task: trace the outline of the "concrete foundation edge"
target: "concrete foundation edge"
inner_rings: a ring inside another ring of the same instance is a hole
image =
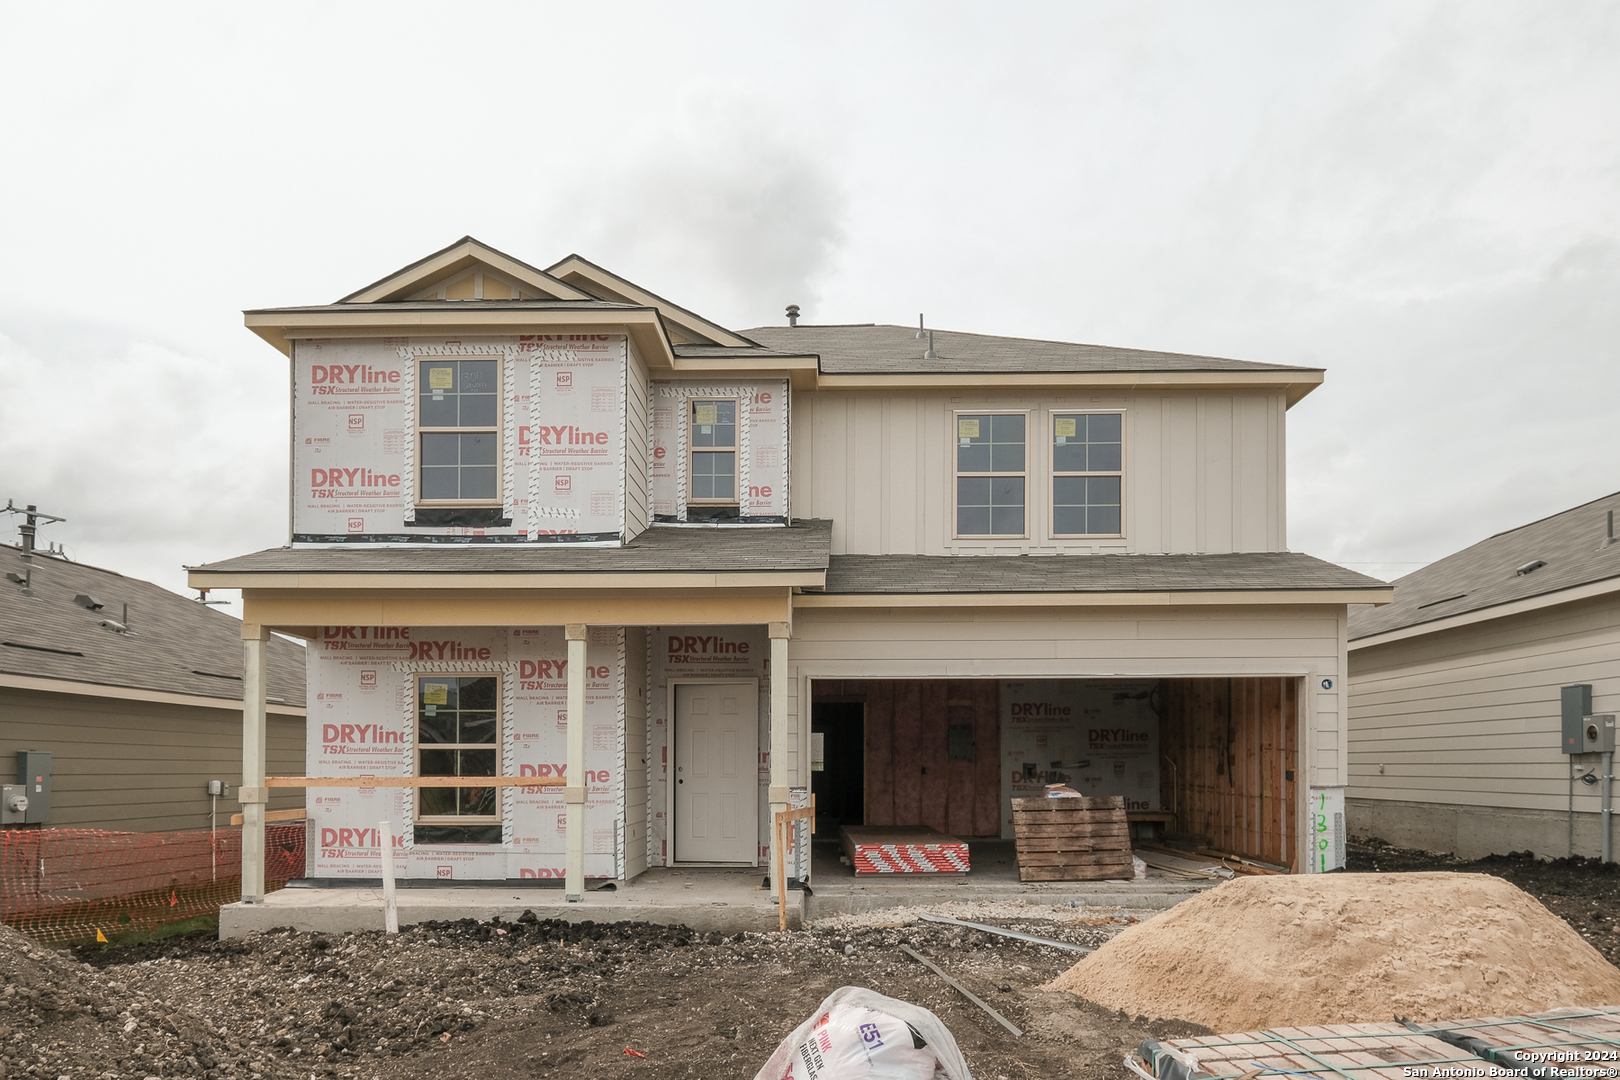
[[[1347,830],[1353,838],[1378,838],[1396,846],[1449,853],[1471,860],[1494,854],[1528,850],[1543,858],[1557,858],[1572,854],[1596,858],[1601,854],[1601,826],[1598,814],[1584,811],[1575,812],[1573,852],[1569,842],[1569,817],[1567,812],[1525,810],[1362,798],[1346,798]]]

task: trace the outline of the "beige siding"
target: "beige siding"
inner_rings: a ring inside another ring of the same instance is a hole
[[[1300,608],[1257,606],[1213,608],[981,609],[857,609],[807,608],[796,611],[789,657],[796,681],[789,723],[799,751],[789,766],[793,784],[806,782],[798,769],[809,740],[799,714],[808,678],[1071,678],[1133,676],[1292,676],[1306,679],[1300,711],[1305,732],[1302,749],[1310,786],[1332,786],[1345,783],[1344,740],[1341,732],[1344,659],[1344,608],[1331,606]]]
[[[651,522],[650,452],[650,387],[648,371],[637,350],[630,343],[626,370],[625,533],[627,539],[644,531]]]
[[[793,515],[834,520],[834,553],[1014,554],[1023,553],[1285,551],[1284,514],[1284,399],[1276,394],[1191,395],[1121,394],[1112,396],[896,394],[832,391],[794,394],[791,423]],[[1029,540],[953,540],[954,482],[951,419],[954,411],[977,409],[1029,410]],[[1125,413],[1124,536],[1118,539],[1056,540],[1048,537],[1050,484],[1046,429],[1049,410],[1116,410]]]
[[[1350,795],[1355,798],[1538,811],[1568,811],[1569,761],[1560,751],[1560,686],[1591,683],[1597,713],[1620,713],[1620,600],[1611,596],[1387,644],[1361,648],[1350,653]],[[1596,812],[1600,787],[1577,784],[1576,812]],[[1596,755],[1576,760],[1579,771],[1597,767]]]
[[[240,709],[213,709],[0,689],[0,769],[10,783],[15,751],[26,749],[51,752],[54,786],[50,826],[149,831],[209,828],[210,797],[206,793],[206,781],[217,778],[231,784],[231,796],[217,800],[221,827],[241,808],[235,797],[241,778],[242,719]],[[271,716],[267,735],[269,775],[303,775],[304,719]],[[270,804],[271,810],[303,807],[303,789],[274,791]]]
[[[642,628],[625,628],[625,692],[624,831],[625,878],[632,878],[646,870],[648,861],[648,760],[649,746],[647,728],[648,656],[646,631]]]

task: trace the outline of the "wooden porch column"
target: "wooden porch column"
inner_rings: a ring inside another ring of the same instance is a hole
[[[244,622],[240,632],[244,641],[243,768],[238,794],[243,810],[241,899],[247,903],[262,903],[265,895],[265,812],[269,792],[265,784],[267,752],[267,647],[271,633],[264,627]]]
[[[783,876],[787,876],[785,852],[779,853],[784,861],[779,863],[777,847],[779,842],[774,825],[776,813],[789,809],[791,780],[788,768],[788,758],[792,749],[788,725],[788,706],[791,683],[788,662],[788,644],[791,626],[785,622],[768,623],[770,642],[770,703],[769,726],[770,777],[768,795],[771,818],[771,847],[768,873],[774,875],[779,864],[784,867]]]
[[[564,788],[565,810],[565,894],[567,902],[580,902],[584,894],[584,814],[587,788],[585,773],[585,718],[587,675],[586,644],[587,624],[567,624],[564,629],[567,642],[566,784]]]

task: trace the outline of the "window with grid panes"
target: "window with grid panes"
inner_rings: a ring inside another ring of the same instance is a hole
[[[1053,413],[1052,418],[1052,532],[1054,536],[1116,535],[1122,534],[1122,413]]]
[[[689,502],[703,504],[735,504],[738,500],[737,454],[738,450],[738,402],[734,399],[692,399],[688,406],[688,450]]]
[[[428,504],[492,504],[500,501],[500,362],[494,359],[419,360],[417,396],[418,480],[418,502]]]
[[[956,413],[956,535],[960,537],[989,536],[1025,536],[1026,525],[1026,416],[1021,413]]]
[[[465,777],[475,782],[458,787],[425,787],[417,789],[414,835],[416,843],[501,843],[501,789],[492,785],[478,785],[475,778],[499,776],[501,740],[499,679],[491,675],[420,675],[416,681],[417,736],[416,741],[417,776]]]

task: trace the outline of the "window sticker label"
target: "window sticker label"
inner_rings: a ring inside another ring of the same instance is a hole
[[[448,701],[447,693],[448,683],[430,683],[423,684],[423,693],[422,700],[425,705],[446,705]]]
[[[960,438],[980,438],[980,422],[978,418],[960,418],[958,422],[958,432]]]
[[[453,388],[453,379],[454,369],[449,367],[437,367],[429,369],[429,388],[435,390],[445,390]]]
[[[1056,417],[1055,422],[1055,435],[1060,439],[1077,436],[1077,422],[1075,417]]]
[[[696,403],[694,407],[694,422],[699,425],[715,425],[718,421],[717,412],[718,406],[714,403]]]

